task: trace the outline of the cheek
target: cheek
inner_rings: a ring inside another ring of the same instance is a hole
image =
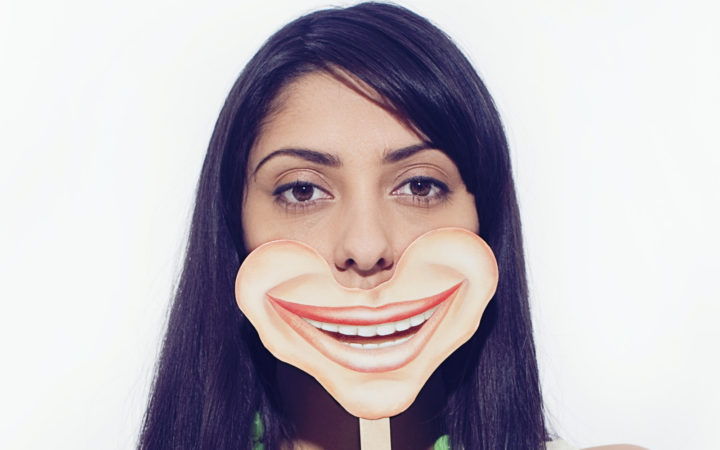
[[[465,192],[457,194],[446,204],[440,208],[427,211],[415,210],[408,213],[400,214],[395,218],[391,228],[398,231],[399,241],[403,243],[403,250],[412,241],[421,235],[434,229],[451,227],[464,229],[479,234],[479,222],[474,199],[471,193]]]
[[[454,227],[466,229],[477,234],[479,231],[479,221],[474,196],[466,191],[461,192],[463,193],[458,193],[456,197],[452,202],[443,218],[439,219],[443,222],[440,227]]]
[[[271,241],[280,240],[295,240],[309,245],[326,256],[325,248],[328,244],[330,231],[338,228],[332,224],[332,217],[328,214],[295,215],[282,211],[271,199],[263,200],[257,196],[249,195],[243,205],[242,218],[243,235],[246,249],[249,253],[261,245]]]
[[[245,194],[242,207],[241,219],[244,242],[248,253],[267,241],[272,240],[272,225],[276,222],[267,202],[263,202],[258,199],[258,194],[251,191]]]

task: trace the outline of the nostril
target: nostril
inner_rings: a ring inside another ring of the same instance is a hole
[[[377,265],[379,269],[384,271],[392,268],[393,264],[394,263],[383,258],[382,258],[378,260]]]
[[[342,265],[337,265],[336,263],[336,268],[340,271],[345,271],[350,268],[351,268],[356,265],[355,261],[351,258],[347,258]]]
[[[385,271],[393,267],[393,262],[383,258],[377,260],[373,267],[367,268],[360,267],[357,263],[353,258],[347,258],[342,265],[335,265],[336,269],[341,272],[345,272],[349,269],[352,269],[357,272],[364,276],[368,276],[380,271]]]

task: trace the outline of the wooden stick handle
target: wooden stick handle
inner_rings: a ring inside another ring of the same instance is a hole
[[[361,450],[391,450],[390,418],[386,418],[374,420],[368,420],[360,418],[359,421]]]

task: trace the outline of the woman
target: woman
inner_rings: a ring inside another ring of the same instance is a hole
[[[264,242],[280,238],[301,240],[316,248],[329,263],[338,282],[348,287],[371,288],[389,278],[399,255],[416,236],[444,225],[462,227],[478,233],[496,253],[500,275],[499,286],[474,337],[444,362],[409,409],[392,420],[394,448],[431,448],[440,437],[448,434],[452,449],[543,449],[547,440],[529,312],[519,217],[506,140],[491,97],[468,61],[443,33],[421,17],[397,6],[368,3],[349,8],[315,12],[290,23],[269,39],[244,69],[231,91],[218,120],[200,178],[185,264],[175,299],[140,442],[140,448],[250,448],[260,442],[267,448],[357,448],[357,420],[342,410],[312,378],[274,359],[261,345],[255,331],[236,306],[233,291],[234,276],[247,253]]]

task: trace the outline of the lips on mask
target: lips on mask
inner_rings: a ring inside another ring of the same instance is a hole
[[[496,290],[498,275],[497,263],[489,246],[473,232],[457,228],[443,228],[428,232],[411,243],[399,259],[391,279],[369,290],[344,287],[337,283],[325,259],[309,246],[297,241],[282,240],[266,243],[249,254],[237,273],[235,291],[238,306],[255,327],[264,346],[277,358],[310,374],[352,415],[366,419],[377,419],[398,415],[410,406],[433,371],[455,350],[470,338],[478,327],[484,310]]]

